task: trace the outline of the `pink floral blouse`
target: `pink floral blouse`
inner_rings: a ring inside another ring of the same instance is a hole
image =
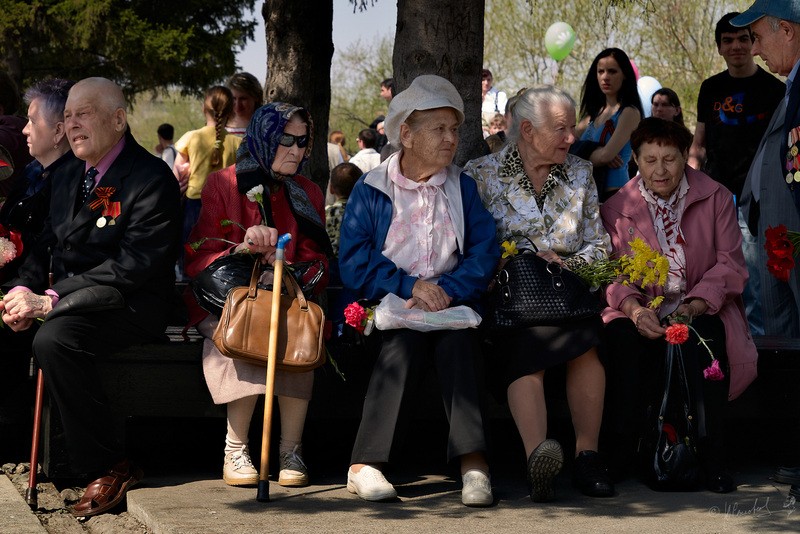
[[[425,182],[415,182],[402,175],[399,164],[400,158],[393,158],[388,167],[388,175],[393,185],[394,198],[392,219],[382,253],[399,267],[410,275],[429,281],[437,279],[440,274],[452,271],[458,263],[456,234],[448,212],[443,185],[446,179],[446,169],[442,169]]]

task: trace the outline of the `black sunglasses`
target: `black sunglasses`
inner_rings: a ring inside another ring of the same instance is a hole
[[[297,136],[287,133],[283,133],[278,141],[280,145],[285,147],[290,148],[296,143],[299,148],[305,148],[308,144],[309,139],[307,135],[303,135]]]

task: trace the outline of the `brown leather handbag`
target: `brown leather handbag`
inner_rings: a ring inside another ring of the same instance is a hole
[[[253,268],[249,287],[242,286],[231,289],[227,296],[213,340],[219,351],[225,356],[265,366],[268,358],[268,343],[273,291],[258,288],[259,266],[257,261]],[[282,279],[287,292],[281,295],[276,368],[286,371],[295,372],[309,371],[326,363],[323,339],[324,311],[315,303],[307,300],[294,277],[284,271]]]

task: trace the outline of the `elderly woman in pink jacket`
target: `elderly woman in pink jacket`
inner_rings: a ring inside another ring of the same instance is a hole
[[[755,378],[757,354],[746,320],[741,295],[748,276],[741,249],[741,238],[732,193],[706,175],[687,166],[687,156],[693,137],[682,125],[656,118],[642,120],[630,139],[640,173],[601,207],[602,222],[611,237],[614,254],[630,253],[629,242],[638,237],[668,258],[670,266],[666,284],[643,292],[632,286],[616,283],[607,286],[606,296],[609,307],[603,313],[606,330],[609,380],[607,390],[607,421],[615,442],[615,453],[620,465],[628,465],[654,394],[660,397],[663,392],[663,364],[666,347],[665,326],[680,314],[689,318],[692,326],[709,344],[724,374],[723,380],[705,380],[702,372],[712,362],[707,351],[691,340],[682,346],[692,398],[699,421],[704,421],[705,436],[699,436],[700,461],[705,473],[706,488],[724,494],[736,489],[734,481],[724,469],[724,423],[727,401],[738,397]],[[654,296],[664,296],[663,304],[655,310],[647,306]]]

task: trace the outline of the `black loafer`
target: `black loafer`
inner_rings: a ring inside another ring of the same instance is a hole
[[[798,486],[800,486],[800,468],[795,468],[779,467],[773,476],[773,480],[779,483],[788,484]]]
[[[608,497],[613,496],[615,489],[607,468],[597,451],[581,451],[575,459],[573,470],[573,484],[577,488],[585,495],[593,497]]]
[[[731,476],[725,472],[718,472],[707,475],[706,486],[708,490],[717,493],[729,493],[735,491],[737,487]]]

